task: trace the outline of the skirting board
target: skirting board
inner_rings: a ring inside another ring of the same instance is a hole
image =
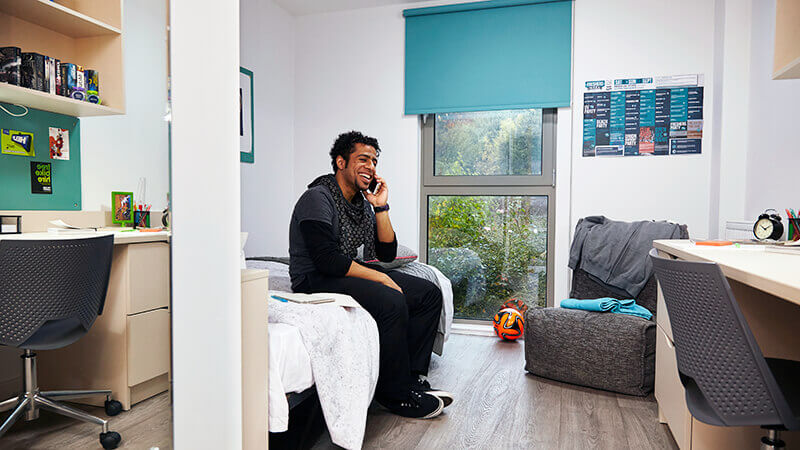
[[[488,323],[486,325],[480,324],[481,325],[476,324],[460,323],[454,322],[451,328],[451,332],[455,334],[473,335],[480,336],[495,336],[494,331],[492,325]]]

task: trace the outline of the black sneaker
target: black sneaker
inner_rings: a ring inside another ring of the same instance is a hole
[[[422,392],[413,391],[410,391],[407,399],[403,401],[397,401],[377,399],[378,403],[393,413],[405,417],[423,419],[429,419],[438,416],[442,411],[444,407],[442,400],[435,396]]]
[[[422,392],[430,394],[435,396],[439,398],[443,401],[443,406],[446,407],[450,405],[454,400],[453,395],[449,392],[432,388],[429,382],[418,377],[415,381],[412,381],[412,390],[418,392]]]

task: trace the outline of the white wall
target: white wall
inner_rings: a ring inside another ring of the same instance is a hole
[[[294,97],[295,71],[294,18],[271,0],[242,0],[240,14],[241,40],[240,65],[254,72],[254,88],[255,160],[254,164],[241,163],[241,179],[242,187],[241,210],[242,231],[250,232],[245,251],[248,256],[288,256],[288,235],[289,221],[294,202]]]
[[[598,214],[620,220],[667,219],[688,225],[692,237],[708,236],[708,221],[712,140],[709,132],[713,127],[713,77],[714,5],[712,1],[674,0],[667,5],[657,0],[618,0],[611,2],[575,1],[574,27],[573,92],[572,188],[572,225],[581,217]],[[659,157],[587,158],[581,157],[583,95],[585,81],[635,76],[686,74],[705,73],[704,131],[702,154]]]
[[[167,123],[163,119],[166,112],[167,92],[167,5],[165,0],[126,0],[123,5],[123,20],[124,38],[123,43],[126,98],[126,114],[121,116],[81,118],[81,147],[82,209],[87,211],[110,210],[111,191],[136,191],[140,177],[146,177],[147,183],[146,201],[152,204],[154,210],[162,210],[166,205],[166,194],[169,188],[169,159]],[[103,73],[100,73],[100,91],[102,96]]]
[[[242,447],[242,395],[242,365],[241,292],[239,260],[240,204],[239,121],[239,2],[228,2],[223,9],[216,2],[205,3],[192,0],[171,0],[172,148],[172,272],[173,412],[174,448],[179,449],[238,449]]]
[[[800,149],[796,137],[799,120],[797,106],[800,102],[800,80],[771,80],[775,25],[775,0],[753,1],[752,10],[752,50],[750,82],[750,103],[749,114],[743,114],[749,121],[749,133],[746,178],[747,192],[743,219],[754,221],[757,216],[767,208],[777,208],[784,217],[783,208],[791,207],[797,211],[800,206],[800,185],[798,181],[798,169],[800,165]]]
[[[717,186],[712,184],[712,189],[717,188],[719,193],[712,194],[712,198],[709,221],[709,237],[725,237],[725,222],[732,220],[740,220],[744,217],[746,187],[745,178],[748,149],[749,121],[748,114],[741,113],[750,109],[750,91],[748,87],[750,83],[751,35],[751,0],[728,0],[717,2],[717,24],[721,29],[722,39],[717,39],[715,70],[719,83],[714,100],[719,109],[715,111],[717,121],[714,130],[715,151],[713,164],[718,164],[719,181]],[[715,196],[718,200],[718,208],[713,208]]]
[[[789,141],[794,115],[790,107],[798,102],[797,81],[771,81],[772,36],[774,32],[774,0],[769,9],[751,0],[677,0],[667,8],[655,0],[616,0],[612,2],[574,2],[573,39],[573,108],[559,109],[556,190],[556,299],[567,295],[569,274],[565,267],[571,233],[578,218],[599,213],[620,220],[665,219],[687,224],[692,238],[718,237],[726,220],[748,219],[768,206],[789,206],[793,192],[788,171],[797,166],[798,153]],[[427,2],[295,17],[294,147],[292,200],[296,199],[314,177],[330,171],[327,153],[336,134],[354,128],[378,138],[384,148],[378,170],[390,181],[393,218],[400,242],[417,249],[419,239],[419,128],[416,117],[403,115],[404,8],[435,5],[443,2]],[[583,89],[584,81],[641,75],[666,75],[703,73],[705,81],[703,154],[697,155],[625,158],[585,158],[581,157]],[[772,172],[773,187],[765,196],[759,187]],[[287,223],[291,212],[288,207],[280,222]],[[285,234],[276,234],[275,241],[283,245]],[[620,24],[609,32],[608,23]]]
[[[296,24],[295,146],[294,164],[295,170],[294,193],[296,199],[316,176],[332,172],[328,153],[336,137],[342,132],[356,130],[377,138],[382,149],[376,171],[388,181],[392,220],[399,242],[414,249],[418,248],[420,134],[417,116],[404,116],[404,31],[403,6],[390,6],[298,17]]]
[[[296,22],[294,199],[306,190],[306,185],[318,175],[331,172],[328,152],[336,136],[341,132],[355,129],[377,138],[382,148],[378,171],[389,182],[393,224],[401,244],[419,250],[419,208],[420,184],[420,128],[417,116],[404,116],[404,79],[405,23],[401,10],[407,8],[459,2],[455,1],[420,3],[354,10],[297,17]],[[568,108],[561,108],[558,115],[557,184],[556,217],[555,298],[565,298],[568,291],[568,275],[566,267],[569,241],[569,140],[571,127]]]

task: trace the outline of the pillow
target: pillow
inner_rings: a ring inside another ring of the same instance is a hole
[[[376,259],[366,261],[362,261],[365,263],[378,265],[386,269],[392,269],[401,267],[414,261],[418,258],[418,255],[411,249],[402,245],[398,245],[396,257],[392,262],[383,262]]]

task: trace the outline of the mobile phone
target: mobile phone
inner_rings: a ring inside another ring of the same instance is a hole
[[[374,193],[378,183],[374,177],[373,178],[368,188],[368,191],[372,193]]]

